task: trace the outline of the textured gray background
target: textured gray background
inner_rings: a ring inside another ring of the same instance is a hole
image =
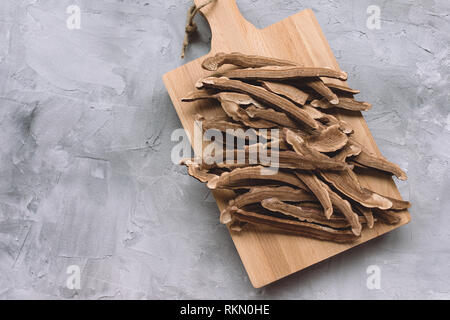
[[[0,298],[87,298],[91,299],[166,298],[339,298],[450,298],[450,206],[449,193],[450,127],[449,81],[450,3],[446,0],[398,1],[292,1],[237,0],[243,15],[258,27],[264,27],[306,8],[313,9],[342,68],[350,74],[350,86],[363,90],[360,98],[373,102],[374,108],[365,116],[384,155],[401,165],[409,173],[409,181],[399,184],[403,197],[412,201],[412,223],[378,239],[261,289],[252,288],[226,229],[218,223],[218,209],[206,187],[187,176],[185,170],[170,162],[171,132],[181,126],[161,80],[162,74],[208,52],[210,34],[207,24],[199,17],[200,32],[183,62],[179,57],[189,0],[70,0],[1,0],[0,8]],[[381,31],[366,28],[367,8],[372,3],[381,7]],[[66,9],[72,3],[81,7],[81,30],[68,30]],[[81,290],[70,290],[65,286],[69,264],[81,267]],[[370,264],[381,267],[381,290],[368,290],[366,269]]]

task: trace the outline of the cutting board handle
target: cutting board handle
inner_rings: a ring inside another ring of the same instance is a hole
[[[200,11],[208,22],[211,29],[212,38],[211,43],[211,53],[217,52],[216,48],[221,48],[221,51],[228,47],[227,43],[231,43],[236,42],[237,39],[246,39],[245,35],[252,32],[256,32],[256,27],[245,19],[240,12],[235,0],[217,0],[202,8]],[[195,4],[199,6],[206,1],[205,0],[194,0]]]

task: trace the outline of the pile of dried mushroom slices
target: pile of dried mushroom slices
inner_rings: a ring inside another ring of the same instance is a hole
[[[204,99],[218,100],[227,117],[204,118],[200,113],[196,118],[202,121],[203,129],[216,129],[223,132],[224,140],[213,142],[221,144],[224,153],[227,147],[224,143],[227,129],[279,129],[276,152],[279,160],[279,170],[273,175],[262,174],[261,169],[267,164],[246,162],[241,164],[213,163],[204,159],[186,159],[181,162],[188,167],[189,174],[207,184],[208,188],[233,190],[236,196],[221,213],[220,221],[236,231],[245,231],[246,223],[264,225],[312,238],[338,242],[350,242],[359,238],[363,227],[373,228],[374,223],[397,224],[400,220],[399,212],[410,207],[409,202],[381,195],[362,186],[354,171],[355,167],[370,168],[394,175],[401,180],[407,180],[406,174],[395,164],[370,152],[352,137],[354,131],[350,125],[326,111],[331,108],[365,112],[372,107],[369,103],[355,100],[354,95],[360,92],[344,86],[324,83],[321,78],[347,79],[347,73],[326,68],[301,67],[294,62],[266,57],[245,55],[240,53],[219,53],[203,62],[202,67],[215,73],[197,82],[195,90],[182,100],[188,102]],[[258,146],[270,149],[273,141],[268,137],[268,143]],[[225,64],[234,66],[221,72],[220,67]],[[249,144],[245,148],[245,157],[249,157]]]

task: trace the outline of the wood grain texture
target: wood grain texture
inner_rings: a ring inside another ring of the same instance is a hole
[[[329,67],[340,71],[338,64],[312,11],[304,10],[264,29],[258,29],[243,18],[239,11],[235,0],[219,0],[201,10],[211,27],[212,37],[211,52],[207,55],[165,74],[163,78],[167,89],[184,128],[189,132],[189,137],[193,137],[194,117],[197,112],[209,116],[224,115],[219,105],[208,100],[191,103],[182,103],[181,98],[194,89],[194,85],[197,80],[211,73],[201,68],[201,63],[205,58],[218,52],[239,52],[273,57],[295,61],[305,66],[318,67]],[[254,288],[259,288],[286,276],[381,235],[409,222],[410,218],[409,212],[403,211],[401,223],[392,227],[377,222],[373,229],[364,229],[361,238],[353,244],[339,244],[311,239],[284,233],[269,228],[253,226],[240,233],[229,231]],[[354,137],[371,151],[380,154],[378,149],[364,119],[360,113],[339,111],[336,115],[351,124],[355,131]],[[384,174],[360,174],[361,184],[382,194],[401,199],[399,192],[391,177]],[[230,192],[214,191],[214,195],[220,210],[224,208],[230,198]],[[347,85],[340,80],[324,78],[323,81],[332,81],[338,84]],[[197,5],[203,1],[196,0]]]

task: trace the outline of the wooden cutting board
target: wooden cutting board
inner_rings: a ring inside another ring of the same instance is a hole
[[[181,99],[194,89],[194,85],[197,80],[211,73],[201,69],[201,63],[205,58],[218,52],[239,52],[273,57],[295,61],[305,66],[328,67],[339,70],[338,64],[311,9],[304,10],[264,29],[258,29],[243,18],[234,0],[218,0],[200,10],[211,26],[212,38],[211,50],[209,54],[165,74],[163,79],[183,126],[192,138],[195,114],[200,113],[210,116],[224,114],[220,106],[208,100],[191,103],[182,103]],[[229,231],[254,288],[259,288],[286,276],[395,229],[410,221],[409,212],[403,211],[401,223],[392,227],[379,223],[372,229],[364,229],[360,240],[352,244],[339,244],[306,238],[290,234],[286,234],[263,227],[252,226],[240,233]],[[350,123],[355,130],[355,138],[375,153],[380,153],[361,113],[340,112],[336,116]],[[382,194],[401,199],[399,192],[390,176],[383,174],[360,175],[362,185]],[[230,196],[229,192],[215,191],[213,193],[220,210],[224,208]],[[334,81],[341,84],[346,84],[338,80],[324,78],[323,81]],[[197,5],[201,4],[202,0],[194,0]]]

